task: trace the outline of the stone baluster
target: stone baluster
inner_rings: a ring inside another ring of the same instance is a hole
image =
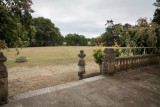
[[[122,68],[123,62],[122,64],[122,59],[120,59],[120,71],[124,70]]]
[[[131,69],[133,69],[133,58],[131,58]]]
[[[85,72],[85,64],[86,66],[84,58],[86,55],[85,55],[83,50],[80,50],[80,53],[78,55],[79,59],[78,64],[79,68],[78,72],[79,80],[83,79],[83,75]]]
[[[144,48],[143,53],[144,56],[146,53],[146,48]]]
[[[8,74],[6,66],[5,67],[4,62],[8,59],[2,54],[4,53],[0,52],[0,105],[4,104],[8,102]]]
[[[102,74],[104,75],[105,74],[109,74],[109,75],[115,72],[115,62],[114,49],[106,48],[104,51],[104,56],[102,60]]]

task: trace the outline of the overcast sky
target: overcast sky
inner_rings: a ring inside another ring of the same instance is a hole
[[[51,20],[60,30],[61,34],[65,36],[66,34],[71,33],[75,33],[84,35],[86,37],[96,37],[100,35],[105,32],[105,25],[106,21],[111,19],[116,23],[123,23],[121,24],[128,23],[134,25],[137,19],[141,17],[146,17],[149,19],[153,17],[153,15],[155,8],[152,4],[156,1],[154,0],[32,0],[33,2],[32,8],[34,9],[33,17],[43,17],[51,19]]]

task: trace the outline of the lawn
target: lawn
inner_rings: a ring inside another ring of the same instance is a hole
[[[20,50],[20,54],[18,56],[14,55],[16,54],[16,50],[14,48],[10,49],[9,48],[9,52],[5,51],[4,50],[4,55],[6,56],[8,60],[7,60],[6,64],[10,69],[10,67],[27,66],[44,66],[55,65],[70,64],[77,63],[78,61],[78,59],[77,54],[78,54],[80,50],[84,50],[84,52],[86,55],[85,59],[87,63],[88,62],[94,62],[93,56],[92,56],[94,48],[95,49],[99,47],[94,47],[76,46],[62,46],[60,47],[37,47],[23,48]],[[19,56],[26,56],[28,61],[24,63],[15,63],[15,58]]]
[[[78,77],[77,73],[78,69],[78,65],[77,64],[79,59],[77,55],[78,54],[80,50],[84,50],[84,52],[86,55],[85,59],[86,63],[86,73],[100,72],[99,71],[99,66],[94,61],[94,59],[92,55],[94,49],[99,48],[97,47],[93,47],[77,46],[73,46],[65,47],[67,46],[63,46],[59,47],[42,47],[24,48],[20,50],[20,54],[17,56],[15,56],[17,50],[13,49],[9,49],[8,53],[5,49],[4,54],[7,58],[8,59],[6,63],[8,69],[9,89],[9,96],[16,95],[16,94],[48,87],[73,81],[78,81]],[[21,63],[17,63],[15,62],[15,58],[19,56],[26,56],[28,60],[27,62]]]

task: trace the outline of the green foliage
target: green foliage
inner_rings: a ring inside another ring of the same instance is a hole
[[[49,46],[62,45],[63,41],[63,37],[60,32],[59,29],[60,28],[55,27],[54,23],[52,23],[50,19],[48,19],[41,17],[37,17],[39,18],[34,18],[32,22],[33,26],[35,26],[36,35],[35,36],[35,41],[33,43],[34,45],[32,46]]]
[[[31,14],[34,11],[31,9],[32,1],[30,0],[1,0],[0,3],[0,36],[0,40],[5,41],[7,43],[8,47],[18,47],[14,45],[17,40],[18,42],[20,38],[23,41],[27,41],[28,32],[30,31],[31,17],[32,19]]]
[[[65,41],[67,46],[87,46],[88,45],[88,41],[83,35],[73,34],[69,34],[65,36]]]
[[[127,23],[123,25],[121,24],[114,24],[112,20],[111,22],[113,23],[109,23],[106,29],[106,32],[104,33],[96,39],[102,38],[99,40],[102,44],[103,42],[105,46],[113,46],[115,41],[122,47],[160,47],[160,26],[158,24],[154,23],[149,23],[146,18],[139,18],[137,21],[135,26],[133,26]],[[118,56],[119,55],[118,50],[116,50],[117,52],[116,56]]]
[[[156,9],[154,14],[153,19],[152,21],[157,23],[160,24],[160,9]]]
[[[0,40],[0,51],[3,49],[7,49],[8,50],[7,44],[4,42],[6,41]]]
[[[102,49],[98,48],[100,49],[94,49],[93,52],[93,56],[95,60],[96,63],[100,65],[102,64],[102,59],[104,54],[103,53]]]
[[[120,49],[115,49],[114,52],[116,57],[119,57],[121,54]]]
[[[156,1],[153,5],[157,6],[155,7],[160,7],[160,0],[156,0]]]
[[[155,0],[157,1],[153,4],[156,8],[157,7],[155,11],[153,16],[153,20],[152,21],[157,23],[160,24],[160,0]]]
[[[121,24],[114,24],[112,20],[109,21],[108,20],[106,25],[108,25],[106,28],[106,32],[101,35],[102,40],[104,40],[101,42],[105,44],[105,46],[113,46],[115,41],[117,41],[119,43],[120,42],[120,38],[119,35],[121,34],[122,26]]]
[[[136,26],[133,30],[135,31],[135,35],[134,35],[133,39],[136,43],[138,47],[156,47],[157,41],[158,43],[157,39],[156,28],[157,30],[157,25],[156,25],[153,23],[148,23],[146,19],[147,18],[141,18],[137,20],[137,28]]]

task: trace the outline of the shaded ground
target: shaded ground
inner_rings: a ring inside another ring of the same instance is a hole
[[[78,76],[77,74],[78,68],[77,64],[68,64],[64,65],[46,66],[22,67],[16,67],[10,68],[8,69],[9,75],[9,96],[11,96],[16,95],[16,94],[25,92],[39,89],[47,87],[64,83],[72,81],[74,81],[78,80]],[[88,73],[93,72],[97,72],[99,71],[98,67],[99,68],[97,64],[93,62],[88,62],[86,66],[86,72]]]
[[[160,66],[149,66],[151,67],[140,68],[135,70],[124,72],[122,72],[113,76],[100,78],[97,80],[98,77],[94,77],[92,78],[93,80],[88,79],[75,82],[78,84],[79,85],[75,85],[75,83],[71,83],[61,86],[50,87],[45,89],[35,91],[19,95],[15,96],[17,97],[12,97],[12,102],[2,107],[57,107],[159,107],[160,105]],[[36,96],[25,97],[32,93],[32,94],[36,94]]]

